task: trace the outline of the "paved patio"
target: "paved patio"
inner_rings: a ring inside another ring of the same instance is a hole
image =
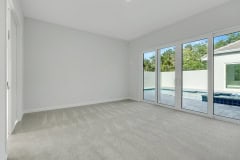
[[[214,114],[217,115],[225,117],[227,117],[235,119],[240,119],[240,107],[238,106],[225,105],[223,104],[214,103]],[[207,102],[204,102],[200,100],[196,100],[187,98],[183,98],[183,108],[189,110],[195,111],[198,112],[207,113]],[[171,106],[174,106],[175,104],[175,97],[172,95],[165,94],[161,94],[160,98],[162,104],[167,104]],[[153,100],[155,99],[154,96],[155,91],[153,90],[148,90],[144,92],[144,98],[147,100]]]

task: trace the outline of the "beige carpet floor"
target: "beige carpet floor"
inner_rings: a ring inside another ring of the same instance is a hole
[[[22,121],[17,126],[13,135],[11,135],[8,144],[9,160],[240,160],[240,125],[214,120],[153,105],[134,101],[121,101],[111,103],[99,104],[59,110],[41,112],[37,113],[25,114]]]

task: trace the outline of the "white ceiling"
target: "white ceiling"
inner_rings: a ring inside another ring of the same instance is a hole
[[[126,40],[130,40],[135,39],[148,33],[175,23],[179,21],[217,6],[230,0],[21,0],[23,11],[25,16],[53,23],[62,25],[81,30],[121,39]]]

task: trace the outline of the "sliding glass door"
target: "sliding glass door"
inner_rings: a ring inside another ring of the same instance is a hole
[[[204,39],[200,40],[183,44],[182,49],[182,108],[194,111],[200,112],[207,113],[207,108],[208,86],[208,69],[207,65],[208,55],[208,39]]]
[[[156,52],[154,51],[150,52],[148,52],[144,53],[143,58],[143,82],[144,80],[143,87],[143,99],[149,101],[155,101],[156,99]]]
[[[230,34],[214,37],[214,114],[217,115],[236,119],[240,119],[240,32],[236,32]]]
[[[143,100],[158,103],[167,106],[172,106],[180,110],[191,111],[205,113],[210,117],[225,117],[240,120],[240,32],[225,32],[210,34],[206,35],[207,38],[199,39],[195,41],[190,41],[186,43],[177,42],[175,45],[164,48],[159,48],[154,51],[143,53]]]
[[[175,47],[170,47],[161,49],[158,51],[159,63],[159,73],[158,77],[159,89],[159,97],[158,99],[160,104],[165,104],[171,106],[175,106],[175,48],[177,47],[173,46]]]

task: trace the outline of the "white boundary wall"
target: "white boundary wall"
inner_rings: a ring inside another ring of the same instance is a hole
[[[183,87],[184,89],[195,90],[207,90],[208,84],[207,80],[208,72],[207,70],[199,70],[197,71],[184,71],[183,74]],[[160,75],[160,80],[161,84],[160,84],[162,88],[174,88],[175,84],[175,72],[161,72]],[[145,72],[144,75],[144,88],[146,89],[155,88],[155,72]]]

